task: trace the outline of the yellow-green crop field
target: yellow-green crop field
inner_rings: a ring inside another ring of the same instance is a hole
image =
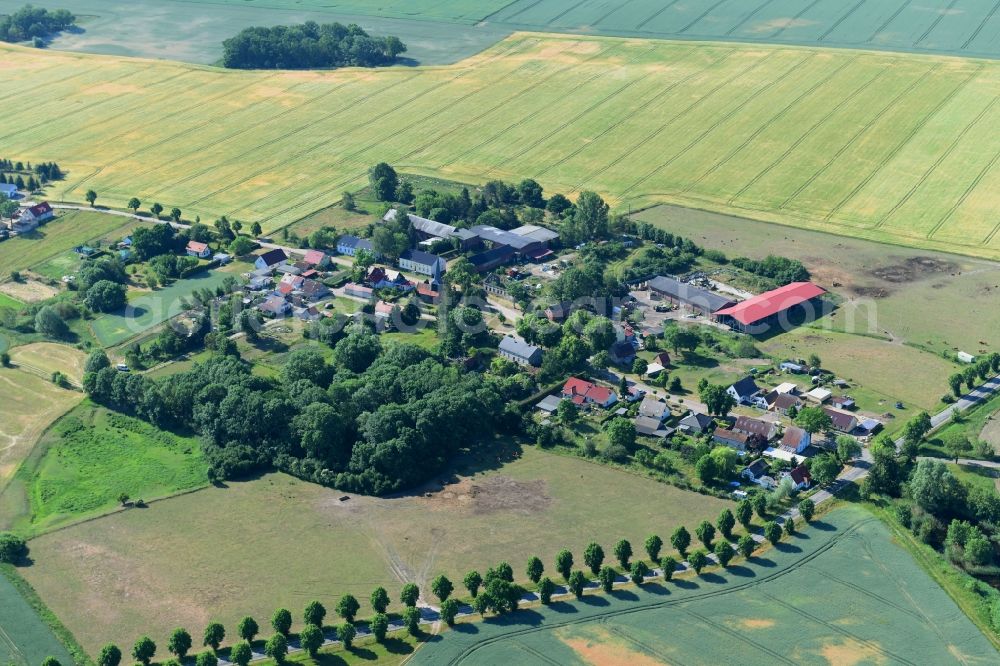
[[[276,229],[338,200],[344,190],[362,185],[368,165],[384,160],[406,171],[472,182],[533,177],[550,191],[597,190],[623,208],[663,201],[850,235],[995,258],[1000,256],[1000,132],[1000,62],[944,57],[779,46],[669,42],[520,33],[455,66],[323,72],[222,71],[202,66],[2,47],[0,94],[33,101],[6,110],[0,140],[6,154],[33,161],[56,160],[71,172],[48,196],[77,201],[93,188],[104,205],[123,206],[130,196],[182,208],[187,218],[222,215],[261,222],[266,230]]]

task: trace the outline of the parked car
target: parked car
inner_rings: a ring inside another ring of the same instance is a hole
[[[128,365],[123,363],[120,363],[116,365],[116,369],[121,372],[129,372],[130,370]]]

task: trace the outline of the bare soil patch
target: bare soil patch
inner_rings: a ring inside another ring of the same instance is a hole
[[[551,505],[553,499],[549,496],[546,482],[542,480],[521,481],[499,474],[478,479],[463,479],[457,483],[449,485],[429,497],[430,501],[441,506],[451,508],[457,506],[465,507],[473,513],[479,515],[486,515],[502,511],[511,511],[527,515],[531,515],[543,512]]]
[[[771,619],[751,618],[747,618],[740,621],[740,627],[747,629],[767,629],[775,626],[776,622]]]
[[[907,258],[894,264],[874,268],[869,272],[872,276],[893,284],[906,284],[933,275],[937,275],[945,273],[953,273],[959,270],[958,265],[953,262],[930,256],[916,256]]]
[[[58,289],[33,279],[28,279],[21,282],[6,282],[0,285],[0,291],[20,301],[30,303],[43,301],[58,295],[59,291]]]
[[[841,643],[827,644],[821,650],[822,656],[833,666],[851,666],[862,663],[885,663],[885,657],[872,646],[864,645],[853,640],[849,640]]]
[[[585,663],[597,666],[610,666],[624,664],[632,666],[650,666],[659,665],[664,663],[623,644],[617,638],[606,631],[600,631],[598,636],[591,638],[576,637],[572,638],[562,638],[563,642],[575,652]]]

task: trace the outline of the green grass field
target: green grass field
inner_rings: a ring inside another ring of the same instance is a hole
[[[18,472],[3,503],[12,506],[19,504],[24,508],[13,519],[15,528],[26,533],[37,533],[118,507],[118,495],[126,492],[131,498],[148,500],[208,484],[207,471],[198,441],[194,438],[178,436],[158,429],[137,419],[114,413],[85,402],[62,417],[40,441],[36,451]]]
[[[565,546],[579,553],[593,537],[609,546],[623,536],[638,544],[651,532],[668,535],[680,522],[692,526],[704,517],[714,518],[728,502],[688,492],[576,458],[547,454],[528,448],[519,460],[474,476],[460,476],[442,490],[385,499],[355,496],[343,502],[337,500],[343,493],[276,474],[248,482],[229,482],[226,488],[211,488],[152,504],[149,509],[127,511],[37,537],[30,542],[36,563],[23,574],[90,652],[111,639],[128,645],[144,632],[162,641],[174,626],[200,627],[213,617],[231,626],[247,612],[262,620],[281,605],[292,608],[297,621],[306,602],[317,597],[330,607],[338,595],[351,591],[364,603],[374,586],[385,585],[395,599],[402,575],[424,583],[443,571],[456,580],[471,568],[483,569],[506,557],[520,577],[527,558],[536,553],[550,566],[557,551]],[[496,466],[497,460],[486,460],[465,471]]]
[[[377,34],[397,34],[411,47],[406,55],[424,64],[452,62],[486,47],[514,30],[578,33],[662,39],[708,40],[848,47],[997,57],[1000,53],[1000,12],[990,0],[886,0],[859,2],[852,0],[749,0],[485,0],[433,0],[416,3],[403,0],[345,0],[153,0],[122,6],[94,0],[62,0],[62,6],[82,16],[83,32],[63,34],[54,40],[53,48],[211,63],[221,56],[221,41],[243,27],[305,21],[356,23]],[[20,0],[0,0],[0,11],[16,9]]]
[[[980,307],[984,301],[994,297],[1000,288],[1000,264],[949,254],[835,236],[805,229],[782,228],[749,219],[669,206],[658,206],[637,214],[635,218],[689,238],[706,248],[721,250],[731,257],[745,256],[759,259],[771,254],[798,259],[804,263],[818,283],[841,297],[838,311],[824,323],[838,330],[881,335],[938,352],[962,349],[975,353],[987,353],[992,350],[979,341],[993,342],[994,332],[1000,328],[1000,310]]]
[[[126,228],[132,225],[125,218],[88,211],[72,211],[59,214],[58,218],[44,225],[27,235],[12,238],[0,243],[0,279],[4,278],[13,271],[22,271],[43,264],[52,258],[65,253],[76,246],[90,243],[99,239],[111,239],[127,234]]]
[[[757,45],[705,44],[519,34],[453,67],[317,72],[242,72],[6,47],[0,93],[34,95],[35,105],[10,110],[0,137],[10,153],[36,160],[57,158],[71,173],[49,196],[78,200],[92,187],[108,205],[122,205],[133,195],[180,207],[189,215],[259,220],[270,231],[336,202],[343,191],[363,185],[367,166],[383,159],[406,171],[476,183],[492,178],[534,177],[550,191],[598,190],[623,208],[662,201],[737,213],[803,227],[989,257],[1000,257],[996,156],[1000,154],[1000,105],[996,104],[1000,62]]]
[[[54,657],[63,664],[70,664],[74,663],[68,652],[38,614],[21,594],[8,577],[17,575],[14,571],[0,570],[0,597],[4,601],[0,606],[0,661],[6,664],[21,666],[39,664],[47,657]],[[1,567],[10,567],[4,563]]]
[[[108,347],[119,344],[161,323],[185,310],[184,299],[194,292],[206,288],[213,289],[233,274],[220,270],[207,270],[187,278],[178,280],[169,286],[148,292],[131,299],[124,312],[103,314],[96,318],[91,325],[95,336],[103,346]]]
[[[347,3],[316,0],[210,0],[206,2],[183,0],[145,0],[140,3],[110,3],[103,0],[60,0],[59,6],[78,14],[81,31],[61,33],[52,40],[51,49],[173,60],[209,64],[218,62],[222,56],[222,42],[246,27],[298,23],[310,20],[322,23],[338,21],[344,24],[357,23],[372,35],[397,35],[408,47],[403,63],[440,64],[451,63],[479,52],[510,34],[511,28],[495,25],[475,25],[483,8],[488,12],[505,4],[502,0],[490,0],[484,3],[467,0],[449,0],[414,3],[401,0],[373,3],[361,0]],[[0,14],[23,7],[21,0],[0,0]]]
[[[988,664],[997,661],[993,645],[942,590],[891,537],[887,528],[860,507],[844,507],[823,516],[821,528],[808,528],[786,542],[747,562],[677,583],[651,584],[606,595],[585,596],[583,600],[526,610],[507,618],[492,619],[443,634],[441,639],[421,646],[409,664],[507,663],[530,664],[655,664],[726,663],[737,653],[741,664],[849,664],[872,663],[944,664]]]
[[[24,303],[21,302],[5,294],[0,293],[0,308],[8,308],[16,310],[19,310],[24,307]]]

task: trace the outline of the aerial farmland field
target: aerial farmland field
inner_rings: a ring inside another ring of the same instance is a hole
[[[664,39],[705,40],[860,48],[987,57],[1000,57],[1000,8],[988,0],[821,0],[582,0],[437,0],[420,2],[359,0],[332,2],[324,0],[149,0],[139,3],[107,2],[103,0],[61,0],[60,5],[83,17],[80,30],[58,36],[52,46],[73,51],[172,59],[210,64],[219,59],[222,40],[244,27],[306,21],[356,23],[373,33],[398,35],[410,48],[406,55],[421,64],[446,64],[467,57],[518,30]],[[0,0],[0,12],[23,5],[20,0]],[[196,4],[197,21],[187,20]]]
[[[557,551],[565,547],[580,553],[592,538],[611,544],[622,536],[639,545],[649,533],[669,534],[680,523],[692,527],[703,518],[714,519],[729,502],[683,490],[570,456],[548,454],[529,447],[522,456],[498,469],[467,468],[442,489],[387,498],[352,496],[346,501],[337,500],[343,493],[278,474],[203,490],[152,504],[149,509],[125,511],[37,537],[30,543],[36,563],[22,573],[89,651],[112,639],[128,644],[144,632],[164,638],[175,625],[200,626],[213,617],[230,626],[248,612],[263,620],[279,605],[298,610],[315,597],[331,607],[336,596],[349,592],[361,599],[365,614],[371,612],[366,600],[374,586],[385,585],[395,600],[403,577],[423,583],[443,571],[456,581],[472,568],[484,569],[506,558],[520,579],[527,557],[537,554],[550,567]]]
[[[597,190],[622,209],[662,201],[745,215],[775,222],[986,257],[1000,257],[998,184],[1000,63],[952,58],[757,45],[701,44],[519,34],[453,67],[324,72],[246,72],[4,47],[5,62],[0,92],[32,92],[35,106],[10,110],[0,137],[10,153],[37,160],[57,158],[70,174],[49,196],[80,201],[88,188],[99,192],[99,202],[120,207],[132,196],[180,207],[187,215],[258,220],[270,232],[337,201],[344,190],[362,185],[369,165],[384,159],[405,171],[472,182],[533,177],[551,191]]]
[[[848,664],[871,663],[936,664],[990,664],[997,659],[993,646],[940,588],[890,536],[888,529],[860,508],[846,507],[823,516],[822,529],[808,528],[785,544],[726,570],[665,585],[652,583],[616,593],[529,610],[444,633],[440,640],[426,644],[410,659],[412,664],[508,663],[529,664],[658,664],[726,663],[737,653],[741,664]]]

